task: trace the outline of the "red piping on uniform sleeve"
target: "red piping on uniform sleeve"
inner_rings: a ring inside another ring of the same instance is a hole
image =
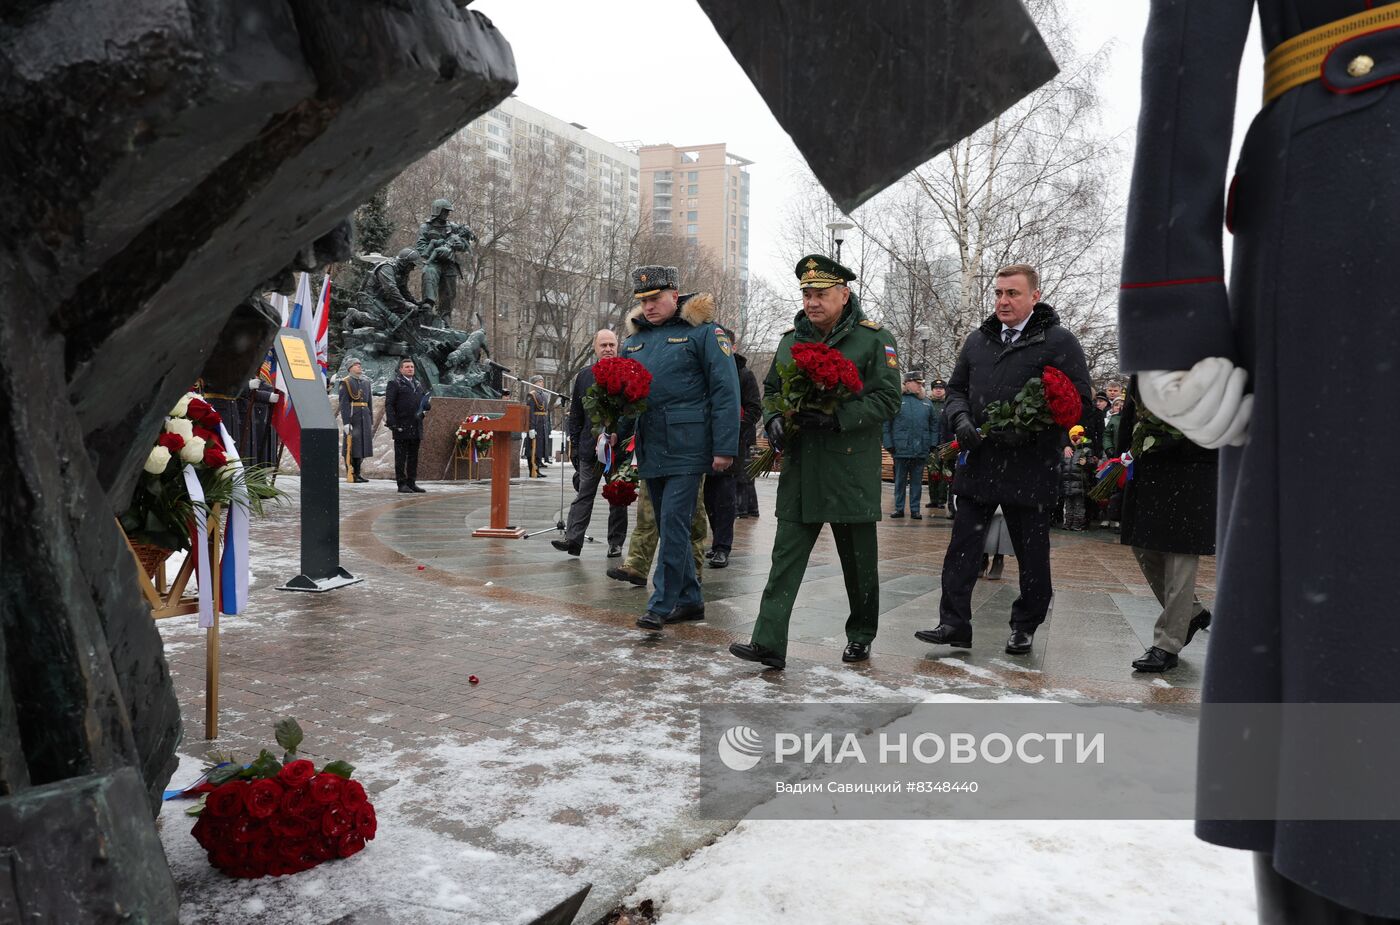
[[[1152,282],[1134,283],[1124,283],[1119,287],[1125,290],[1130,289],[1151,288],[1171,286],[1216,283],[1225,281],[1223,276],[1207,277]]]

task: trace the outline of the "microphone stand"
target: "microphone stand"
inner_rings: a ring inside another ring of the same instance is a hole
[[[559,474],[560,507],[558,513],[558,518],[554,527],[526,533],[526,538],[530,538],[544,533],[557,532],[562,535],[566,528],[566,522],[565,515],[567,510],[563,462],[558,460]],[[562,406],[568,404],[568,397],[539,385],[533,384],[508,373],[502,372],[501,377],[520,383],[523,387],[540,391],[560,399]],[[585,535],[584,542],[596,542],[591,535]],[[532,447],[532,452],[537,452],[537,448]]]

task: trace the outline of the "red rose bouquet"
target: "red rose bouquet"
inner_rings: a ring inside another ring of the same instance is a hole
[[[248,878],[285,875],[310,869],[323,861],[348,857],[362,850],[377,832],[376,814],[361,783],[350,779],[354,767],[343,761],[331,761],[318,772],[311,761],[294,757],[304,735],[295,720],[286,718],[275,725],[276,740],[285,751],[281,762],[265,749],[251,764],[241,766],[229,760],[208,770],[205,781],[191,790],[204,792],[199,804],[187,812],[198,817],[191,833],[208,854],[211,864],[230,876]]]
[[[991,402],[985,407],[986,423],[982,429],[984,435],[991,437],[999,432],[1038,433],[1056,427],[1066,431],[1080,420],[1082,408],[1081,399],[1071,380],[1061,371],[1047,365],[1042,370],[1041,376],[1030,378],[1012,400]]]
[[[798,429],[792,422],[792,416],[801,411],[818,411],[830,414],[843,402],[859,394],[863,387],[859,372],[851,361],[834,348],[822,343],[796,343],[791,348],[792,362],[778,364],[777,369],[781,385],[776,394],[764,397],[765,411],[784,415],[786,440],[790,441],[796,436]],[[749,476],[754,477],[771,472],[779,455],[770,445],[749,464]]]
[[[634,417],[645,411],[652,379],[650,372],[639,362],[628,358],[608,358],[597,361],[591,368],[596,381],[584,394],[583,403],[593,425],[594,437],[613,432],[618,421],[624,417]]]
[[[626,507],[633,503],[638,497],[638,491],[639,481],[635,464],[628,462],[617,467],[614,475],[603,485],[602,494],[612,507]]]
[[[1125,487],[1126,483],[1131,479],[1133,459],[1131,452],[1119,456],[1103,460],[1098,466],[1095,473],[1096,483],[1087,493],[1088,497],[1098,502],[1106,502],[1116,493]]]

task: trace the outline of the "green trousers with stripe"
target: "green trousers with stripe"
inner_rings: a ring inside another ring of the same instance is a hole
[[[770,573],[761,601],[757,621],[752,634],[752,642],[785,656],[792,610],[814,546],[824,524],[778,520]],[[869,644],[874,640],[878,627],[879,605],[878,551],[875,522],[850,524],[832,523],[831,527],[842,568],[850,610],[845,629],[848,641]]]

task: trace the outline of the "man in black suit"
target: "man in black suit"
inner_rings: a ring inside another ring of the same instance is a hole
[[[415,380],[416,367],[413,359],[405,357],[399,364],[398,373],[387,385],[385,395],[385,421],[394,436],[395,470],[399,493],[425,492],[416,483],[417,462],[422,433],[422,416],[430,410],[431,398],[428,390]]]

